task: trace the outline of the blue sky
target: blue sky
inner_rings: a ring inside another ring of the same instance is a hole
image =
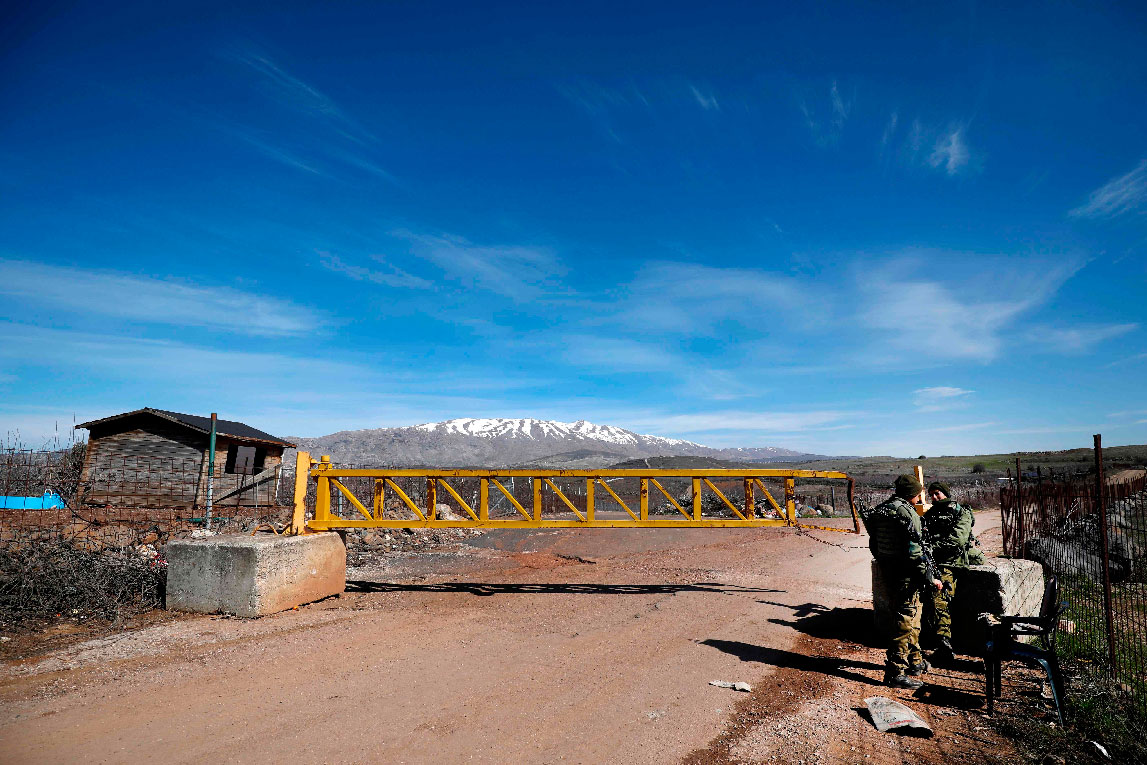
[[[950,454],[1086,446],[1096,431],[1110,444],[1147,443],[1147,11],[1134,4],[775,4],[397,4],[285,2],[271,5],[41,3],[0,20],[0,196],[0,428],[34,444],[70,422],[148,406],[236,418],[279,434],[313,436],[342,429],[406,425],[463,416],[583,419],[716,445],[773,445],[834,454]]]

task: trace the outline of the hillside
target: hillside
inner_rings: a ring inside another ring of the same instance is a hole
[[[923,465],[927,477],[956,479],[977,477],[994,478],[1006,476],[1009,470],[1014,472],[1017,457],[1025,474],[1040,467],[1044,474],[1085,474],[1092,471],[1094,466],[1094,451],[1088,447],[1069,450],[1007,453],[960,456],[949,456],[917,458],[896,458],[887,456],[830,458],[815,461],[794,460],[781,463],[788,467],[824,470],[840,470],[868,482],[891,482],[896,475],[912,471],[915,465]],[[1147,445],[1130,445],[1103,448],[1105,467],[1108,472],[1147,464]],[[976,465],[983,465],[983,471],[972,473]]]

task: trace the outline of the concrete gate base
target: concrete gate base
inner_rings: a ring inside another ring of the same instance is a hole
[[[957,651],[970,655],[982,655],[986,638],[986,628],[979,614],[1030,616],[1039,615],[1044,586],[1043,570],[1039,562],[1015,559],[993,558],[986,565],[955,568],[956,587],[951,609],[953,628],[952,642]],[[883,639],[890,635],[892,619],[888,592],[877,563],[872,561],[872,587],[876,629]],[[926,648],[929,644],[926,627],[921,639]]]
[[[195,540],[181,540],[168,543],[165,550],[168,563],[166,605],[167,609],[203,613],[227,613],[243,617],[255,617],[273,613],[342,593],[346,583],[346,546],[338,533],[329,532],[296,536],[277,536],[272,534],[228,535]]]

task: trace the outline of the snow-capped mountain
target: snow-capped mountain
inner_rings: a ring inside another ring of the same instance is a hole
[[[525,418],[460,418],[408,427],[345,431],[317,438],[292,438],[301,448],[316,454],[329,454],[336,463],[378,466],[476,466],[503,467],[528,464],[558,467],[601,467],[628,459],[661,456],[699,456],[728,460],[752,462],[809,456],[799,452],[774,447],[715,449],[685,440],[640,434],[614,425],[599,425],[585,421],[563,422]]]
[[[583,420],[571,423],[531,419],[483,418],[459,418],[437,423],[431,423],[414,426],[419,430],[430,433],[456,434],[484,438],[515,438],[540,439],[551,438],[582,439],[626,446],[654,445],[699,447],[700,445],[688,441],[640,434],[614,426],[596,424]]]

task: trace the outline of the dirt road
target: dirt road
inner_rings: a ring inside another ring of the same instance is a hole
[[[869,555],[864,537],[818,532],[816,536],[775,529],[493,531],[454,552],[406,557],[375,570],[353,569],[345,596],[256,621],[190,616],[82,644],[31,660],[6,662],[0,681],[0,762],[242,762],[246,763],[611,762],[615,763],[819,761],[1006,761],[1006,744],[975,728],[971,705],[975,680],[957,673],[934,678],[950,695],[937,701],[900,695],[932,715],[939,735],[927,741],[878,734],[858,710],[867,694],[898,695],[880,686],[882,654],[870,633]],[[746,681],[754,687],[749,695],[712,686],[710,680]]]

